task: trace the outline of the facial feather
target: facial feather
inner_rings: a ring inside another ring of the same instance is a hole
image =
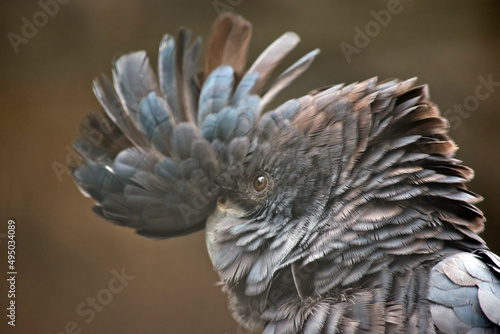
[[[445,315],[462,319],[459,328],[446,320],[434,319],[439,329],[471,329],[478,323],[485,328],[497,321],[494,313],[496,297],[500,259],[491,254],[478,234],[483,228],[484,216],[474,205],[482,198],[466,189],[466,183],[472,179],[474,172],[453,157],[458,148],[448,136],[448,124],[430,100],[427,86],[415,86],[416,79],[379,82],[376,77],[359,83],[321,88],[269,111],[266,107],[272,98],[307,69],[318,52],[312,50],[266,86],[272,72],[299,41],[297,34],[285,33],[263,52],[245,74],[246,53],[251,33],[251,23],[234,14],[223,14],[214,24],[202,70],[196,67],[200,46],[199,38],[189,46],[190,32],[182,29],[177,40],[166,34],[160,45],[158,83],[144,51],[125,55],[114,61],[113,83],[106,77],[94,83],[94,91],[105,113],[89,115],[81,124],[82,138],[73,145],[84,158],[73,167],[72,175],[83,193],[96,199],[95,212],[104,218],[153,238],[166,238],[190,233],[205,227],[208,253],[229,298],[234,317],[247,328],[279,333],[402,329],[405,323],[428,330],[434,325],[427,320]],[[486,305],[474,305],[478,317],[462,315],[449,294],[473,292],[468,301],[482,300]],[[81,143],[97,132],[104,140],[88,151]],[[473,288],[459,280],[468,269],[469,280],[478,286]],[[396,289],[409,289],[409,297]]]

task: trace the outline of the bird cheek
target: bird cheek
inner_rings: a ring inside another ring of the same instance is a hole
[[[220,241],[220,237],[222,234],[229,233],[229,229],[234,226],[237,226],[245,222],[241,219],[245,212],[236,206],[228,199],[224,196],[220,196],[217,201],[217,204],[214,211],[209,215],[206,221],[206,243],[209,255],[214,265],[216,265],[216,261],[219,257],[218,256],[221,249]]]

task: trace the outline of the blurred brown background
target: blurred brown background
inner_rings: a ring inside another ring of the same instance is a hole
[[[158,45],[164,33],[175,34],[180,26],[190,27],[195,35],[205,36],[219,9],[234,10],[254,23],[254,34],[249,59],[253,60],[266,46],[285,31],[296,31],[303,40],[289,58],[289,63],[318,46],[322,51],[308,73],[279,97],[280,101],[303,94],[316,87],[332,83],[359,81],[377,75],[380,79],[419,76],[419,83],[429,83],[433,100],[454,119],[451,134],[460,147],[457,157],[475,169],[477,176],[469,187],[486,198],[479,206],[489,219],[484,237],[493,250],[500,254],[500,205],[499,201],[500,189],[500,87],[492,87],[489,97],[479,101],[475,96],[480,77],[500,82],[500,3],[496,1],[429,1],[413,2],[401,0],[400,12],[391,16],[385,27],[375,22],[373,13],[388,8],[385,1],[358,2],[336,1],[258,1],[238,0],[216,1],[90,1],[74,0],[48,9],[54,16],[38,14],[49,1],[1,1],[0,113],[0,210],[2,223],[0,233],[5,233],[8,218],[17,222],[17,319],[15,333],[135,333],[245,333],[231,318],[226,306],[226,298],[215,284],[217,278],[211,267],[205,248],[203,233],[166,241],[153,241],[136,236],[133,232],[101,221],[90,212],[92,201],[82,197],[68,175],[55,168],[65,164],[70,142],[77,136],[77,122],[90,110],[99,108],[91,90],[91,80],[102,72],[109,73],[111,58],[122,52],[146,49],[155,64]],[[6,242],[5,235],[1,235],[0,294],[0,333],[6,326]],[[348,63],[339,45],[343,42],[355,46],[356,27],[364,31],[367,26],[373,36]],[[40,26],[35,34],[14,48],[9,39],[9,32],[23,37],[23,17],[32,23],[35,18]],[[108,285],[113,276],[112,269],[120,272],[123,267],[127,275],[134,276],[120,292],[112,294]],[[91,318],[87,298],[97,298],[107,304]],[[466,118],[449,108],[471,102]]]

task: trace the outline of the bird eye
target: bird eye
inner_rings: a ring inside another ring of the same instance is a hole
[[[260,174],[255,177],[253,181],[253,187],[255,191],[260,192],[264,191],[266,188],[268,183],[265,175]]]

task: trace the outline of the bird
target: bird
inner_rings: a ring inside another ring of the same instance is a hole
[[[72,177],[83,194],[96,200],[92,211],[112,223],[134,229],[138,235],[154,239],[164,239],[186,235],[204,229],[208,255],[218,275],[233,318],[247,330],[276,333],[500,333],[500,258],[491,251],[478,234],[484,230],[484,215],[475,205],[483,199],[466,188],[473,176],[473,171],[454,158],[457,147],[448,134],[449,124],[440,114],[438,106],[430,100],[428,86],[415,84],[417,79],[380,81],[376,78],[347,85],[337,84],[319,88],[271,108],[271,100],[310,67],[319,50],[309,52],[278,75],[272,74],[301,39],[294,32],[286,32],[266,48],[248,68],[246,59],[253,25],[239,15],[224,12],[213,24],[203,56],[200,37],[191,42],[191,31],[182,28],[176,37],[164,35],[160,47],[156,74],[144,50],[122,55],[114,60],[111,80],[105,75],[93,82],[93,90],[103,111],[89,113],[80,123],[80,136],[72,145],[81,157],[70,165]]]

